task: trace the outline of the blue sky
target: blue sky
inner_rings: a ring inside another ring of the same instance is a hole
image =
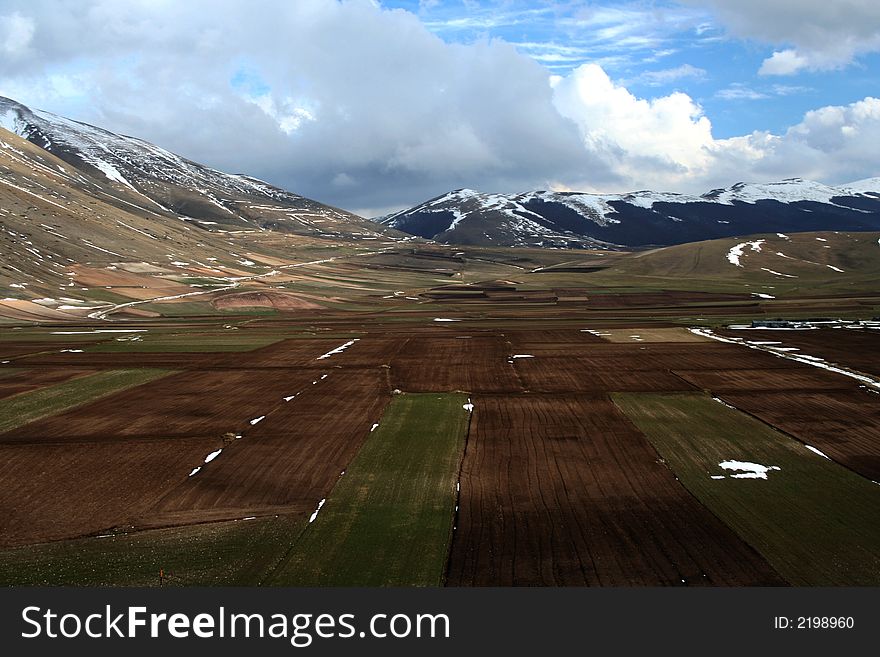
[[[622,81],[632,91],[642,97],[662,96],[680,90],[694,98],[712,119],[715,137],[726,138],[757,130],[781,131],[796,122],[805,112],[816,107],[849,103],[862,99],[869,92],[880,94],[880,56],[871,53],[851,63],[823,70],[802,70],[786,76],[759,75],[761,63],[787,42],[772,42],[739,37],[729,32],[709,7],[668,2],[509,2],[382,0],[381,5],[415,13],[429,30],[447,42],[466,44],[495,38],[515,45],[520,52],[537,60],[555,74],[565,75],[583,63],[599,63],[613,79]]]
[[[0,93],[32,106],[150,140],[182,155],[226,171],[247,173],[301,194],[371,216],[412,205],[462,186],[498,193],[545,189],[616,192],[644,189],[699,193],[743,181],[763,182],[798,176],[836,185],[880,174],[880,3],[872,0],[693,0],[645,2],[421,0],[187,0],[0,0]]]

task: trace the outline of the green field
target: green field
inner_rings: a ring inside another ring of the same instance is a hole
[[[456,484],[470,415],[462,407],[467,401],[466,394],[425,394],[397,395],[387,408],[377,429],[372,433],[330,494],[315,520],[306,527],[268,583],[276,585],[311,586],[437,586],[443,583],[448,547],[451,537],[456,499]]]
[[[807,586],[880,585],[880,486],[807,449],[804,445],[749,416],[703,395],[613,394],[614,401],[654,445],[661,456],[687,489],[758,551],[790,584]],[[729,460],[750,462],[780,468],[767,472],[767,479],[732,478],[733,471],[721,469],[720,462]]]
[[[40,418],[52,415],[104,396],[149,382],[170,374],[170,370],[150,369],[138,369],[136,370],[111,370],[76,378],[58,384],[12,396],[0,401],[0,433],[13,429]]]
[[[0,585],[139,586],[158,586],[160,569],[168,576],[164,584],[175,586],[255,586],[274,565],[301,528],[303,518],[270,517],[155,530],[96,538],[87,538],[0,550]]]

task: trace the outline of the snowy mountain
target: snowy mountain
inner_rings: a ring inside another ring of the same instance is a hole
[[[118,134],[43,111],[33,110],[15,101],[0,96],[0,126],[42,148],[86,175],[81,182],[100,181],[120,201],[187,221],[200,228],[213,231],[259,229],[330,238],[367,236],[374,237],[387,231],[360,217],[283,190],[251,177],[227,174],[186,159],[143,140]]]
[[[409,209],[378,219],[381,223],[418,236],[452,244],[553,247],[557,248],[638,247],[675,244],[765,232],[795,232],[825,230],[880,230],[880,178],[873,178],[835,187],[797,178],[763,184],[738,183],[728,188],[713,190],[700,196],[648,191],[614,194],[539,191],[510,195],[482,193],[467,189],[456,190]]]

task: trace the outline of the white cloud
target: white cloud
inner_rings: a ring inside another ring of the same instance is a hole
[[[554,89],[554,103],[561,114],[571,119],[578,125],[585,148],[613,165],[618,176],[631,182],[638,180],[677,186],[707,167],[709,155],[706,147],[712,144],[711,125],[699,106],[687,95],[679,92],[651,100],[637,98],[625,88],[614,83],[600,66],[589,64],[580,67],[557,83]]]
[[[658,86],[667,85],[682,79],[695,79],[699,80],[704,79],[707,75],[707,71],[702,68],[696,67],[690,64],[683,64],[679,66],[655,71],[646,71],[639,76],[639,80],[646,82],[649,86]]]
[[[616,177],[626,181],[626,186],[616,191],[647,187],[677,191],[701,192],[741,180],[763,181],[798,176],[839,183],[880,174],[880,161],[875,146],[880,140],[880,100],[871,97],[845,106],[828,106],[806,113],[803,120],[779,135],[763,131],[729,139],[715,139],[709,119],[687,94],[677,93],[649,100],[639,98],[609,79],[602,69],[593,65],[584,65],[567,77],[558,80],[554,88],[554,100],[560,112],[578,123],[585,148],[611,166]],[[726,97],[751,99],[767,95],[741,85],[733,85],[721,93]],[[595,189],[587,176],[560,181],[560,185],[568,188]]]
[[[795,175],[835,183],[840,183],[880,175],[880,166],[874,145],[880,141],[880,99],[868,97],[862,100],[843,106],[829,106],[807,112],[802,121],[778,136],[765,132],[755,132],[747,136],[719,141],[719,157],[723,159],[723,167],[719,167],[721,173],[741,167],[754,180],[776,179]]]
[[[769,98],[767,94],[751,88],[741,83],[734,83],[729,86],[716,92],[715,97],[728,100],[756,100]]]
[[[811,67],[811,63],[810,58],[798,53],[794,48],[781,51],[775,51],[770,58],[764,60],[759,70],[759,75],[790,75]]]
[[[734,35],[770,44],[788,46],[775,52],[763,62],[760,73],[767,75],[789,75],[805,70],[830,70],[849,65],[860,55],[880,51],[880,4],[875,0],[739,0],[681,0],[689,4],[712,8],[720,20]]]
[[[836,182],[877,175],[880,159],[872,145],[880,142],[877,100],[815,110],[782,135],[761,132],[726,140],[715,139],[709,119],[695,100],[683,92],[641,99],[594,62],[556,76],[506,42],[481,40],[469,45],[446,43],[429,31],[412,12],[383,10],[367,0],[277,2],[261,11],[232,0],[150,3],[83,0],[75,4],[48,0],[5,0],[10,15],[28,16],[33,28],[16,58],[0,57],[0,92],[29,104],[150,140],[190,158],[224,170],[255,175],[307,196],[370,214],[418,202],[460,186],[507,193],[555,185],[584,190],[617,191],[646,188],[699,192],[745,178],[759,180],[801,175]],[[653,72],[657,81],[701,76],[701,69],[685,66]],[[619,29],[620,15],[581,16],[610,29]],[[728,94],[750,94],[749,88],[732,86]]]
[[[13,58],[24,54],[33,39],[35,28],[34,20],[16,11],[8,15],[0,16],[0,52]]]

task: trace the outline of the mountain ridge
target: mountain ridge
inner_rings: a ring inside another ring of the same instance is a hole
[[[767,183],[737,183],[729,187],[711,190],[700,196],[647,190],[618,194],[559,192],[541,190],[515,194],[488,194],[465,188],[451,191],[408,209],[376,219],[379,223],[428,239],[453,244],[507,246],[537,246],[561,248],[639,248],[662,246],[763,232],[803,232],[819,230],[880,230],[880,178],[869,178],[838,186],[831,186],[798,177]]]
[[[285,190],[248,175],[225,173],[185,158],[140,138],[117,134],[106,129],[40,110],[34,110],[14,100],[0,96],[0,126],[24,138],[72,166],[132,197],[128,199],[148,211],[179,217],[210,230],[243,229],[273,230],[305,235],[333,237],[350,236],[366,231],[375,237],[386,232],[362,217]]]

